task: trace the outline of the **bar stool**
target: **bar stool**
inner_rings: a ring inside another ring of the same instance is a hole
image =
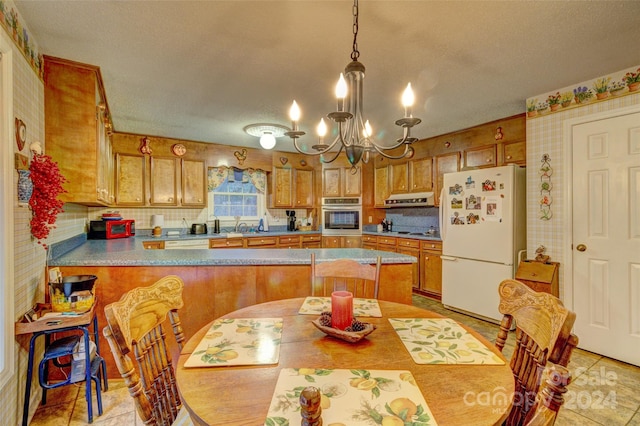
[[[38,321],[36,325],[27,329],[26,332],[32,333],[29,346],[29,353],[22,426],[28,426],[29,406],[33,369],[35,346],[36,339],[41,335],[45,335],[45,352],[38,368],[39,383],[42,388],[42,404],[46,404],[46,394],[48,389],[52,389],[82,381],[85,381],[85,396],[87,403],[88,423],[93,423],[92,388],[92,381],[95,385],[98,410],[98,415],[102,415],[102,402],[101,393],[108,390],[108,386],[105,361],[100,355],[98,333],[98,323],[94,305],[90,311],[79,316],[59,317],[48,321],[44,319]],[[73,357],[74,351],[81,338],[84,339],[84,375],[80,377],[71,373],[66,380],[55,383],[48,383],[49,362],[58,367],[66,367],[72,364],[59,362],[61,357],[69,356]],[[50,336],[54,333],[59,333],[76,330],[82,331],[82,335],[76,335],[66,336],[52,341]],[[90,332],[96,347],[95,357],[91,358]]]

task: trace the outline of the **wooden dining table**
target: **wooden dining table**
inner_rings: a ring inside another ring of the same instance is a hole
[[[511,396],[514,391],[514,379],[508,363],[494,345],[475,331],[463,325],[466,330],[506,362],[502,365],[416,364],[391,324],[388,318],[444,318],[439,314],[412,306],[379,300],[382,318],[359,318],[374,325],[378,328],[361,341],[351,343],[326,335],[311,323],[317,316],[298,314],[305,298],[294,298],[258,304],[229,313],[221,318],[283,318],[279,362],[274,365],[185,367],[185,363],[208,331],[213,322],[205,326],[189,339],[181,352],[176,370],[176,379],[182,401],[195,425],[264,425],[281,369],[286,368],[404,370],[410,371],[438,425],[490,425],[501,424],[511,408]],[[509,396],[506,402],[499,397]]]

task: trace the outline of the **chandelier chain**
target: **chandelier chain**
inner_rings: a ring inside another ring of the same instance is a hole
[[[352,61],[357,61],[359,57],[360,53],[358,50],[357,40],[358,30],[358,17],[359,13],[358,0],[354,0],[353,11],[353,36],[354,34],[353,43],[353,50],[351,56]]]

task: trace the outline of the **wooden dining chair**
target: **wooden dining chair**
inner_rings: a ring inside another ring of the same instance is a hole
[[[525,426],[553,426],[557,417],[560,408],[564,402],[564,393],[566,393],[570,378],[570,373],[567,368],[556,364],[549,363],[543,373],[543,380],[535,400],[535,404],[529,412],[524,422]]]
[[[377,257],[375,266],[367,264],[361,264],[351,259],[337,259],[339,260],[316,263],[314,253],[311,254],[311,272],[312,296],[330,296],[332,291],[341,290],[351,291],[355,297],[377,299],[378,295],[381,263],[381,256]]]
[[[500,303],[499,310],[504,316],[501,323],[496,342],[497,348],[502,352],[513,323],[515,320],[515,347],[510,362],[516,383],[514,404],[505,423],[508,426],[525,424],[534,414],[528,415],[536,405],[536,398],[540,398],[542,374],[547,364],[559,366],[555,371],[560,371],[560,367],[566,367],[569,362],[573,350],[578,342],[578,338],[571,331],[576,317],[575,313],[566,309],[560,300],[551,294],[534,291],[519,281],[508,279],[501,282],[499,286]],[[559,389],[547,389],[547,393],[553,391],[557,401],[556,414],[562,402],[561,396],[569,378],[568,371],[562,370],[563,382],[558,384]]]
[[[162,426],[191,423],[188,413],[182,407],[177,388],[170,354],[165,343],[165,334],[162,324],[168,316],[178,345],[181,351],[185,338],[177,310],[183,307],[182,295],[184,284],[179,277],[172,275],[161,278],[151,286],[135,288],[124,294],[119,301],[110,304],[104,307],[107,325],[102,331],[110,346],[117,367],[134,400],[137,412],[145,425]]]

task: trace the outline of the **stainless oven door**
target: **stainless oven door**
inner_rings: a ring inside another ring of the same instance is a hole
[[[362,206],[322,206],[322,235],[362,235]]]

